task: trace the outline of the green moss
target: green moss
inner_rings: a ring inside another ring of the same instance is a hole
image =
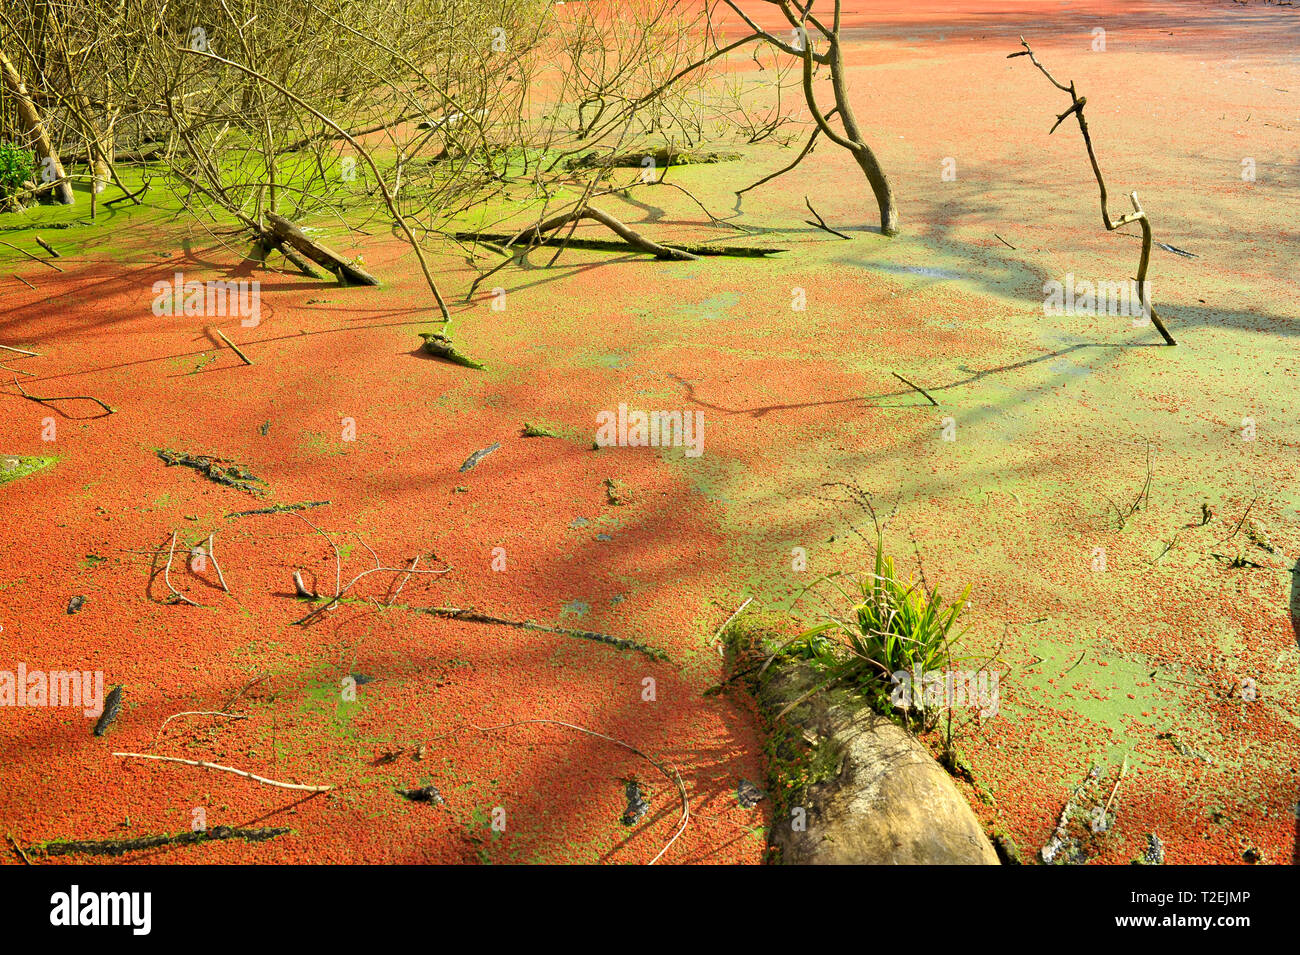
[[[27,457],[15,456],[2,456],[0,460],[0,485],[7,484],[27,476],[56,463],[57,457],[31,456]]]
[[[342,441],[333,439],[321,432],[305,432],[299,446],[301,451],[305,454],[313,455],[332,456],[347,455],[348,449]]]
[[[768,792],[772,794],[777,815],[783,815],[793,806],[806,804],[808,789],[831,778],[839,771],[842,755],[839,747],[829,740],[808,741],[800,728],[812,704],[805,702],[791,711],[781,723],[771,725],[763,750],[767,767]],[[722,637],[734,673],[751,670],[745,679],[751,691],[757,694],[777,674],[781,660],[789,660],[794,654],[782,632],[788,621],[776,614],[759,611],[743,614],[727,626]],[[757,673],[766,657],[777,654],[772,665],[761,675]]]
[[[526,422],[521,433],[525,437],[544,437],[566,439],[573,439],[575,435],[572,429],[542,420]]]

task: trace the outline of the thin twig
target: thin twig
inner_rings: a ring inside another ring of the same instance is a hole
[[[726,629],[745,609],[750,604],[754,598],[749,597],[737,608],[717,630],[710,644],[718,647],[719,656],[723,656],[724,652],[719,642]]]
[[[775,172],[761,178],[747,187],[736,191],[736,195],[739,196],[794,169],[814,148],[818,137],[822,132],[821,127],[817,125],[814,129],[804,147],[798,155],[791,163]],[[834,107],[822,117],[829,121],[838,111],[838,107]]]
[[[1237,534],[1244,523],[1254,504],[1259,499],[1257,494],[1252,500],[1233,529],[1231,533],[1215,542],[1216,544],[1220,544],[1232,539]]]
[[[151,182],[146,181],[141,188],[134,193],[127,194],[107,201],[105,207],[111,207],[119,203],[131,200],[135,205],[140,205],[140,199],[150,188]]]
[[[232,767],[198,760],[194,760],[150,754],[143,754],[127,752],[115,752],[110,755],[122,758],[131,758],[176,763],[231,773],[272,787],[298,791],[319,792],[331,791],[334,787],[328,784],[316,786],[283,782],[274,780]]]
[[[895,372],[891,371],[891,375],[918,392],[928,399],[931,405],[937,407],[938,403],[931,395],[919,386],[908,380]]]
[[[79,395],[54,397],[40,397],[32,395],[24,390],[15,375],[14,382],[23,397],[38,403],[47,404],[51,402],[70,400],[88,400],[97,403],[109,414],[114,414],[116,410],[99,399],[92,396],[83,396]]]
[[[170,592],[181,601],[197,607],[203,606],[179,593],[170,583],[169,576],[169,572],[174,556],[177,534],[174,529],[171,536],[171,541],[168,558],[167,562],[164,569],[164,581]]]
[[[0,239],[0,245],[4,245],[19,252],[31,259],[47,266],[61,273],[66,271],[55,264]]]
[[[410,570],[403,576],[401,583],[386,604],[390,607],[400,594],[411,574],[415,570],[421,558],[417,555],[412,562]],[[377,556],[376,560],[378,564]]]
[[[484,732],[531,724],[550,724],[562,726],[616,744],[646,760],[676,786],[681,800],[682,812],[678,829],[660,851],[648,864],[653,865],[657,863],[685,830],[690,818],[690,810],[688,794],[678,771],[674,767],[671,774],[664,765],[633,745],[616,738],[578,725],[555,719],[533,718],[485,727],[470,724],[474,729]]]
[[[253,361],[246,356],[239,347],[234,344],[220,329],[214,328],[213,331],[238,355],[245,365],[254,365]]]
[[[11,832],[7,832],[5,836],[26,865],[33,865],[31,860],[21,845],[14,837]]]
[[[227,713],[222,711],[184,711],[168,717],[161,725],[155,736],[155,740],[160,736],[169,722],[176,718],[190,716],[219,716],[234,720],[243,720],[248,718],[248,715]]]
[[[806,206],[816,219],[817,223],[809,222],[807,223],[849,241],[853,238],[828,226],[820,214],[812,206],[808,197],[805,197]]]
[[[1159,562],[1172,548],[1176,543],[1179,535],[1175,533],[1174,537],[1167,543],[1165,547],[1157,557],[1150,562],[1154,565]]]
[[[244,685],[231,699],[223,709],[228,710],[253,687],[260,683],[270,679],[271,674],[267,673],[255,678]]]
[[[215,532],[212,532],[208,540],[207,555],[212,561],[218,575],[219,581],[224,592],[229,593],[229,589],[225,582],[223,574],[215,556],[213,545],[214,541]]]
[[[1111,805],[1128,770],[1128,755],[1126,754],[1123,761],[1121,771],[1103,810],[1103,819],[1108,815]]]
[[[637,651],[656,661],[667,660],[667,654],[660,649],[632,640],[598,632],[558,627],[525,621],[514,620],[478,612],[467,608],[443,607],[418,607],[406,605],[398,605],[410,611],[453,620],[504,626],[532,631],[573,637],[606,644],[617,648]]]
[[[0,344],[0,349],[13,352],[27,356],[34,357],[40,357],[38,353],[17,348]]]

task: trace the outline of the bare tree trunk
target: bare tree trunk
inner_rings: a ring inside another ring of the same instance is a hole
[[[830,40],[830,64],[832,84],[836,104],[847,137],[851,144],[850,151],[870,184],[878,204],[882,234],[895,237],[899,231],[898,214],[891,185],[871,148],[866,144],[851,106],[845,75],[845,69],[839,37],[838,13],[835,28]]]
[[[864,145],[859,149],[852,150],[854,157],[870,184],[878,204],[882,234],[895,237],[899,232],[898,212],[895,203],[891,185],[871,149]]]
[[[75,196],[53,144],[20,75],[10,59],[0,50],[0,75],[14,99],[19,121],[40,158],[48,163],[47,168],[56,180],[60,180],[54,190],[55,197],[60,204],[71,205],[75,203]]]

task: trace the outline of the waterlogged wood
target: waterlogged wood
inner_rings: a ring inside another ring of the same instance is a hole
[[[478,370],[486,370],[486,366],[466,356],[457,350],[449,337],[440,333],[420,333],[423,340],[423,350],[427,353],[446,360],[458,365]]]
[[[607,227],[634,248],[662,259],[680,261],[694,261],[698,256],[681,249],[662,245],[641,235],[613,216],[593,206],[585,206],[556,216],[522,230],[508,245],[526,238],[530,240],[539,239],[543,236],[577,220],[590,219]],[[569,245],[569,239],[561,240],[561,245]]]
[[[117,839],[58,841],[44,843],[30,847],[36,852],[47,856],[82,855],[108,856],[115,857],[129,852],[150,850],[164,847],[190,845],[211,841],[221,841],[238,839],[253,842],[260,842],[291,832],[287,827],[244,828],[216,826],[211,829],[169,834],[153,835],[124,840]]]
[[[309,259],[327,269],[346,284],[374,286],[380,285],[380,281],[364,270],[351,263],[336,252],[310,238],[294,223],[277,214],[269,212],[265,215],[275,239],[296,250]]]
[[[618,154],[602,154],[594,150],[567,160],[563,165],[568,169],[591,168],[636,168],[650,166],[652,161],[655,168],[694,164],[710,164],[738,160],[742,158],[741,154],[733,152],[725,153],[695,150],[680,150],[670,147],[661,147],[653,150],[634,151]]]

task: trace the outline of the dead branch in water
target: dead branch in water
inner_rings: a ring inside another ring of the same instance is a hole
[[[299,791],[318,792],[331,791],[334,787],[328,784],[315,786],[303,784],[290,783],[274,780],[232,767],[203,761],[150,754],[143,754],[127,752],[113,752],[113,757],[140,759],[182,764],[231,773],[272,787]]]
[[[919,386],[900,375],[891,371],[891,375],[918,392],[926,398],[932,406],[939,406],[936,400],[926,391]]]
[[[466,608],[444,607],[424,607],[406,606],[402,608],[414,612],[454,620],[504,626],[532,631],[573,637],[607,644],[617,648],[633,650],[659,661],[666,660],[668,656],[661,650],[633,640],[597,632],[558,627],[498,617]]]
[[[400,584],[386,603],[390,607],[400,594],[411,574],[414,572],[418,565],[420,558],[418,554],[413,560],[409,571],[404,575]]]
[[[58,856],[78,854],[108,856],[120,856],[124,853],[173,846],[193,845],[205,842],[238,839],[258,843],[291,832],[287,827],[242,828],[222,826],[216,826],[211,829],[140,837],[127,840],[83,840],[50,842],[31,846],[34,852],[47,856]]]
[[[223,709],[228,710],[238,701],[251,689],[255,686],[270,679],[272,674],[267,673],[248,681],[226,704]]]
[[[438,307],[443,319],[450,322],[450,313],[431,273],[424,253],[415,238],[406,219],[397,207],[395,197],[385,182],[379,169],[368,150],[364,147],[349,133],[329,117],[280,84],[246,65],[223,58],[210,51],[181,47],[178,52],[198,54],[232,67],[265,84],[314,116],[344,138],[365,162],[373,174],[380,189],[386,206],[411,246]]]
[[[1152,232],[1149,220],[1141,206],[1136,191],[1130,193],[1130,200],[1134,211],[1113,220],[1108,211],[1108,193],[1098,162],[1084,115],[1086,97],[1079,96],[1072,80],[1068,86],[1056,80],[1036,58],[1030,46],[1021,36],[1021,44],[1024,50],[1010,54],[1007,58],[1026,56],[1053,85],[1071,96],[1072,105],[1059,115],[1049,134],[1055,131],[1065,119],[1072,115],[1076,118],[1100,192],[1100,203],[1103,223],[1108,232],[1138,221],[1142,230],[1142,251],[1136,279],[1141,305],[1168,346],[1173,346],[1177,343],[1164,325],[1147,295],[1146,278],[1152,243]]]
[[[38,397],[26,392],[15,376],[14,383],[23,397],[34,402],[45,404],[53,402],[75,400],[89,400],[99,405],[109,414],[114,414],[116,410],[99,399],[92,396],[82,396]]]
[[[239,357],[243,361],[245,365],[253,365],[252,360],[247,357],[241,349],[237,346],[219,329],[214,328],[213,330]]]
[[[64,272],[65,270],[54,264],[38,256],[2,240],[0,240],[0,245],[6,246],[19,252],[29,258],[53,269],[59,272]]]
[[[227,514],[226,518],[235,518],[256,515],[281,513],[307,509],[328,505],[331,501],[314,501],[294,504],[281,504],[266,508],[235,512]]]
[[[151,185],[150,181],[145,181],[141,188],[135,192],[126,194],[105,202],[105,207],[112,207],[122,202],[131,201],[136,205],[140,205],[142,197],[147,193]]]
[[[338,253],[309,237],[294,223],[268,210],[264,215],[271,227],[271,233],[284,253],[286,247],[291,248],[330,271],[344,284],[378,286],[379,280]]]
[[[174,529],[171,535],[170,545],[167,562],[164,568],[164,582],[168,589],[178,600],[196,607],[202,606],[180,593],[170,584],[169,573],[173,561],[177,534]]]
[[[353,586],[363,578],[375,572],[390,572],[396,574],[420,574],[439,575],[450,573],[453,568],[449,567],[441,569],[419,570],[411,568],[397,568],[380,566],[363,572],[357,576],[326,603],[314,609],[301,619],[294,621],[295,625],[301,625],[305,624],[327,610],[337,605]]]
[[[298,598],[303,599],[316,600],[320,595],[308,589],[302,577],[301,571],[295,570],[292,577],[295,589],[295,594]]]
[[[215,556],[213,547],[214,543],[215,532],[210,534],[208,541],[207,555],[212,561],[217,572],[219,581],[223,590],[229,594],[229,589],[225,582],[223,574]]]
[[[574,223],[581,219],[591,219],[604,225],[637,250],[653,255],[661,259],[679,261],[693,261],[699,257],[694,254],[659,244],[642,236],[611,215],[595,207],[587,205],[551,218],[522,230],[505,244],[509,246],[522,239],[532,236],[540,240],[543,234],[554,231],[567,224]]]
[[[766,246],[740,246],[697,243],[677,243],[673,248],[677,251],[687,253],[692,257],[764,257],[789,251],[785,248]],[[519,238],[519,233],[473,232],[457,232],[451,236],[458,241],[477,241],[490,247],[497,243],[509,243]],[[610,239],[570,238],[566,245],[571,248],[604,251],[626,251],[628,243]],[[535,237],[530,246],[554,246],[565,244],[563,239],[553,236]],[[518,255],[521,250],[502,247],[494,250],[507,255]],[[503,265],[499,265],[483,275],[478,282],[497,271],[511,260],[507,259]]]
[[[813,222],[809,220],[805,220],[806,224],[811,225],[845,240],[851,240],[852,237],[828,226],[820,214],[812,206],[808,197],[805,197],[805,204],[817,221]]]

